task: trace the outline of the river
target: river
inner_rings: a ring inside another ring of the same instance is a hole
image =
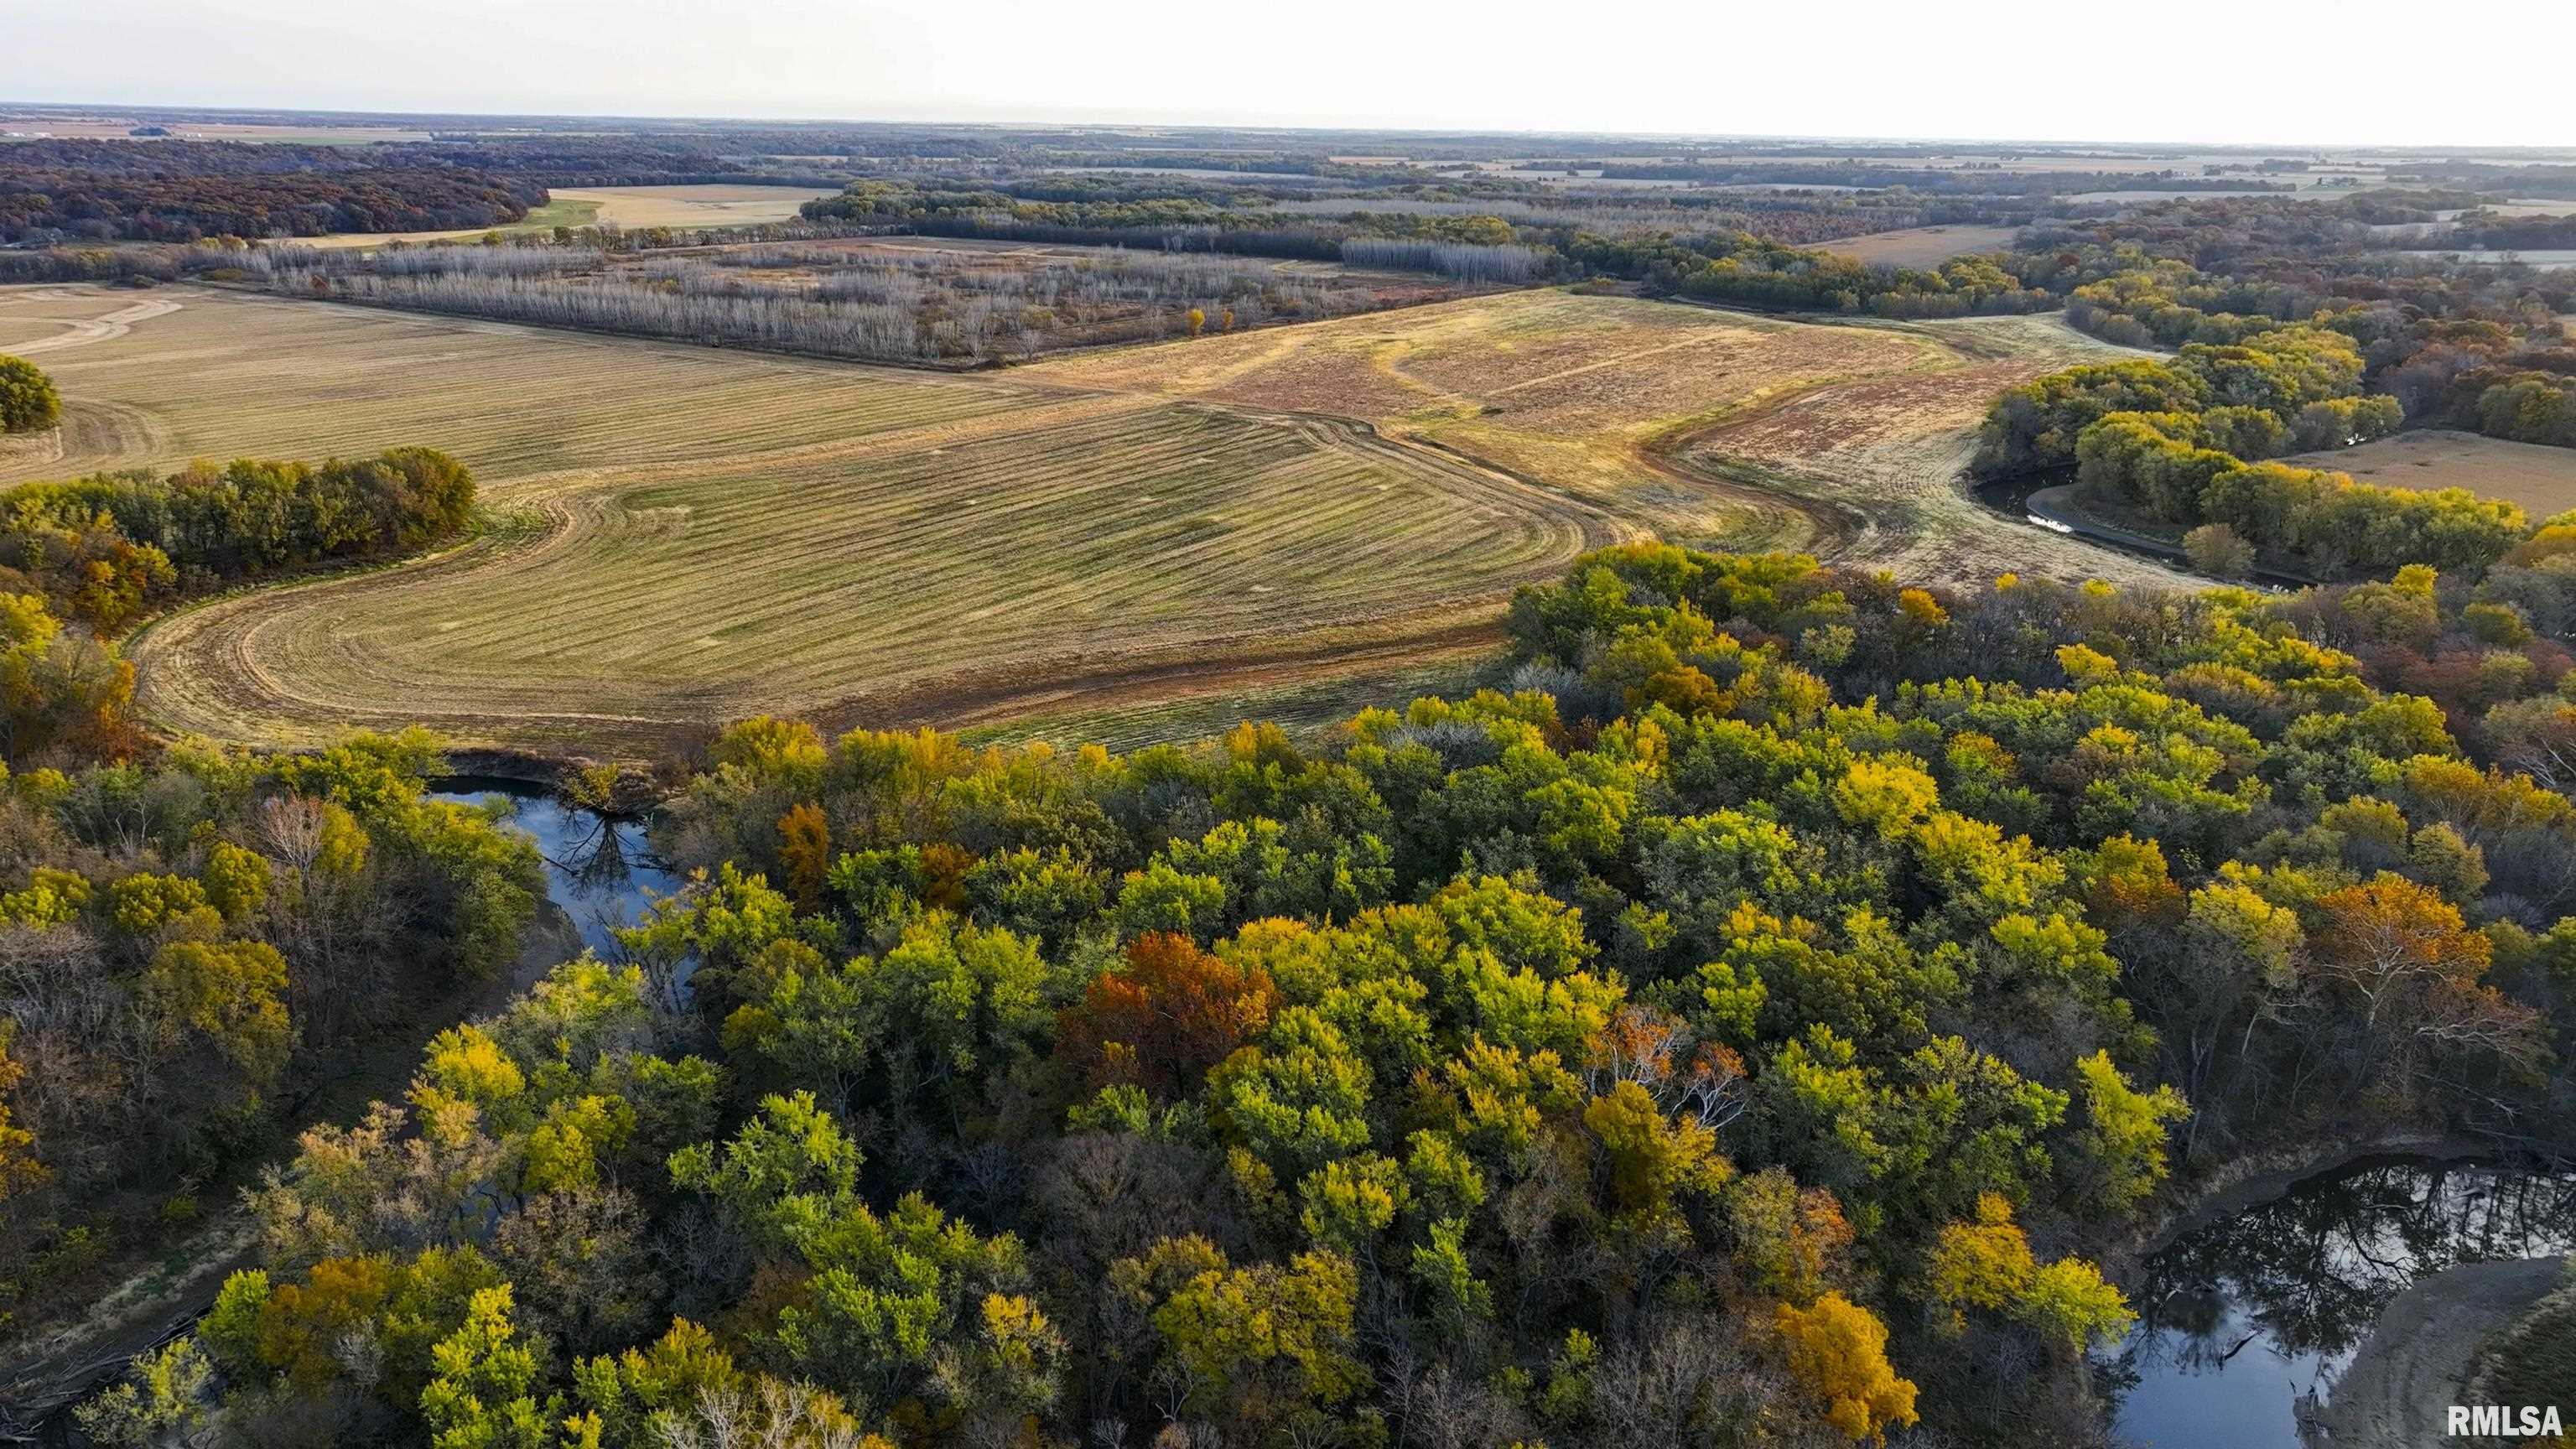
[[[2140,1322],[2103,1365],[2119,1388],[2113,1428],[2124,1443],[2161,1449],[2301,1449],[2302,1401],[2326,1401],[2391,1299],[2423,1277],[2456,1265],[2556,1256],[2576,1251],[2576,1172],[2540,1172],[2490,1165],[2377,1158],[2302,1181],[2282,1196],[2185,1235],[2148,1259],[2131,1297]]]

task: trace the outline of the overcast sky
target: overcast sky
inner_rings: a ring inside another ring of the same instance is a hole
[[[1728,3],[1718,0],[1472,5],[1343,0],[1253,6],[1237,0],[953,0],[939,4],[849,0],[0,0],[0,100],[412,111],[1009,121],[1057,119],[1453,128],[2335,144],[2576,145],[2576,115],[2564,69],[2576,23],[2572,0],[2491,0],[2453,7],[2311,0],[2170,0],[2150,7],[2002,0],[1968,4]]]

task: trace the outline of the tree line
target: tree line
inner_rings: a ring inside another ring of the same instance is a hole
[[[2557,318],[2576,304],[2576,274],[2406,254],[2414,241],[2373,232],[2366,197],[2330,206],[2254,198],[2169,203],[2077,234],[2045,232],[2028,240],[2033,250],[2061,249],[2096,274],[2071,290],[2066,308],[2070,324],[2124,345],[2228,344],[2291,326],[2312,326],[2345,334],[2363,358],[2365,387],[2397,397],[2411,425],[2459,428],[2508,439],[2562,446],[2576,444],[2576,359]]]
[[[2239,341],[2188,343],[2170,362],[2150,359],[2073,367],[2009,390],[1994,403],[1982,426],[1975,467],[1993,477],[2072,468],[2094,499],[2160,524],[2182,525],[2195,563],[2241,577],[2260,563],[2324,578],[2387,573],[2416,562],[2475,575],[2502,558],[2533,531],[2519,507],[2457,489],[2415,491],[2359,484],[2343,473],[2266,461],[2292,452],[2348,446],[2395,431],[2404,414],[2393,396],[2360,394],[2363,356],[2343,333],[2318,324],[2246,332],[2230,329]]]
[[[644,257],[583,242],[502,246],[436,246],[381,251],[370,257],[314,248],[264,248],[244,258],[245,272],[285,295],[343,298],[425,310],[878,361],[957,364],[1026,357],[1069,345],[1150,340],[1343,315],[1379,305],[1385,279],[1285,272],[1268,263],[1202,253],[1108,248],[1083,256],[991,257],[952,251],[861,251],[819,240],[723,247],[679,256]],[[1529,264],[1518,248],[1422,243],[1446,250],[1438,257],[1393,256],[1371,263],[1499,282]]]
[[[39,596],[53,613],[101,633],[114,634],[162,602],[300,568],[411,554],[457,538],[472,524],[475,489],[469,470],[435,449],[404,446],[373,457],[312,464],[241,459],[222,466],[200,460],[167,475],[139,469],[99,474],[73,481],[26,483],[0,491],[0,591]]]

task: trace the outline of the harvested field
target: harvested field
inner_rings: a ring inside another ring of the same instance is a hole
[[[1920,577],[1982,578],[2006,571],[2170,584],[2180,577],[2155,563],[1999,518],[1965,493],[1962,481],[1974,448],[1976,427],[1997,393],[2030,378],[2076,364],[2139,355],[2077,333],[2055,315],[1884,324],[1878,329],[1913,338],[1932,350],[1937,362],[1913,374],[1835,380],[1724,419],[1674,441],[1671,460],[1684,471],[1728,480],[1794,500],[1822,521],[1824,551]]]
[[[2503,440],[2457,431],[2425,430],[2400,433],[2349,449],[2305,454],[2281,460],[2292,465],[2340,471],[2375,485],[2423,492],[2455,487],[2518,504],[2536,520],[2576,507],[2576,450]]]
[[[767,709],[803,713],[833,724],[992,723],[1024,714],[1148,710],[1219,687],[1262,689],[1485,649],[1499,601],[1519,581],[1554,575],[1578,551],[1640,531],[1628,515],[1337,419],[1004,377],[893,372],[173,287],[151,295],[177,308],[49,359],[70,411],[56,458],[0,457],[0,481],[227,455],[318,456],[420,440],[450,449],[475,467],[503,529],[419,564],[214,601],[163,620],[133,640],[145,712],[158,727],[274,744],[312,743],[349,726],[428,722],[465,745],[639,753],[702,724]],[[58,301],[0,290],[0,326],[13,331],[129,296],[57,287]]]
[[[1893,332],[1799,324],[1653,301],[1529,291],[1188,345],[1129,349],[1040,364],[1019,374],[1088,386],[1150,391],[1369,419],[1387,429],[1462,450],[1511,470],[1599,498],[1628,495],[1644,480],[1642,450],[1664,435],[1830,379],[1901,372],[1939,363],[1934,348]],[[1715,528],[1719,519],[1704,512],[1671,521]]]
[[[814,445],[854,434],[993,411],[1026,394],[998,384],[849,369],[680,347],[657,348],[486,323],[407,318],[392,313],[193,288],[132,292],[80,288],[0,289],[0,336],[36,332],[42,319],[91,321],[149,302],[159,315],[120,331],[86,328],[77,341],[41,355],[64,396],[63,453],[45,464],[0,464],[0,482],[232,456],[296,457],[373,452],[400,443],[434,442],[466,458],[489,483],[560,467],[732,457]],[[47,291],[74,300],[16,302]]]
[[[2019,228],[1962,224],[1919,227],[1869,234],[1823,243],[1820,249],[1866,263],[1918,268],[1930,267],[1962,254],[2008,249],[2019,233]]]
[[[1511,586],[1558,572],[1579,550],[1657,530],[1702,542],[1914,563],[1969,577],[2011,569],[2118,577],[2155,575],[2153,566],[1994,518],[1957,491],[1971,426],[1998,387],[2104,349],[2044,317],[1912,325],[1819,325],[1626,298],[1519,292],[1253,333],[1086,353],[995,375],[903,372],[175,286],[146,294],[59,287],[0,289],[0,337],[65,340],[46,359],[66,398],[66,427],[0,455],[0,481],[236,455],[308,457],[426,441],[475,466],[498,527],[465,548],[400,567],[217,600],[162,620],[132,641],[146,716],[159,727],[269,744],[314,743],[348,726],[427,722],[465,745],[639,755],[722,718],[774,710],[851,723],[1077,730],[1136,740],[1172,721],[1195,727],[1229,700],[1327,701],[1352,677],[1395,679],[1482,655]]]

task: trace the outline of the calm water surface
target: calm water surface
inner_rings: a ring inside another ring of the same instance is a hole
[[[568,914],[580,930],[584,943],[604,955],[613,953],[613,929],[638,923],[651,899],[677,892],[681,879],[650,854],[645,820],[628,817],[612,817],[559,804],[547,791],[521,783],[484,777],[454,776],[439,782],[431,798],[474,804],[499,796],[512,806],[508,823],[533,837],[544,858],[550,898]]]
[[[2481,1165],[2378,1159],[2300,1183],[2284,1196],[2190,1234],[2151,1258],[2131,1300],[2140,1323],[2105,1364],[2121,1390],[2113,1425],[2125,1443],[2162,1449],[2300,1449],[2302,1401],[2330,1399],[2334,1380],[2366,1340],[2386,1302],[2422,1277],[2458,1264],[2562,1255],[2576,1250],[2576,1175]]]

